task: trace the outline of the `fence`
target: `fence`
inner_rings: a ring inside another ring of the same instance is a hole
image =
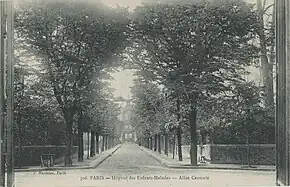
[[[247,154],[247,149],[248,149],[247,145],[212,145],[211,148],[211,163],[216,164],[246,164],[248,163]],[[250,163],[254,165],[275,165],[275,144],[249,144],[249,149]]]
[[[248,164],[247,149],[248,149],[247,145],[243,144],[227,144],[229,145],[221,144],[216,144],[212,145],[206,144],[208,145],[204,145],[202,152],[202,156],[211,161],[212,164]],[[249,144],[250,160],[251,165],[275,165],[275,144]],[[190,145],[183,145],[182,148],[183,159],[187,159],[190,158]],[[200,156],[200,145],[197,148],[197,156]],[[178,154],[178,148],[176,145],[175,149],[175,153]]]
[[[40,159],[41,154],[54,154],[56,159],[64,156],[66,148],[66,146],[59,146],[53,145],[49,145],[47,146],[22,146],[20,151],[20,147],[16,146],[15,149],[15,163],[17,167],[17,165],[26,166],[39,166],[41,162]],[[78,152],[78,146],[73,146],[73,154]]]
[[[211,145],[203,145],[202,153],[202,157],[203,156],[208,159],[210,159]],[[183,158],[185,159],[190,158],[190,145],[184,145],[182,146],[182,150]],[[199,144],[197,147],[197,155],[200,156],[201,154],[201,150]],[[178,147],[176,146],[175,146],[175,152],[177,155],[178,151]]]

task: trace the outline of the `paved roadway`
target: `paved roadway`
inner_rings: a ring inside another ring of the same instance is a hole
[[[53,174],[43,173],[23,172],[16,173],[16,187],[29,187],[33,186],[46,187],[111,187],[115,186],[122,187],[128,187],[132,186],[144,187],[152,185],[161,187],[178,186],[196,186],[220,186],[274,186],[275,176],[275,172],[255,171],[203,170],[195,170],[171,169],[165,168],[159,164],[156,160],[140,149],[134,144],[124,144],[114,155],[102,163],[97,169],[91,170],[72,170],[60,173],[55,172]]]

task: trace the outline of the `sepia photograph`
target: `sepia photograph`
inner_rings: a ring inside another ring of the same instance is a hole
[[[171,187],[253,187],[290,186],[290,4],[290,0],[0,0],[0,187],[144,187],[148,186]]]

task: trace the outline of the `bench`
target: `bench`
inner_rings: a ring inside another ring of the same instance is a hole
[[[54,165],[54,158],[55,154],[41,154],[40,158],[41,160],[41,167],[53,167]]]

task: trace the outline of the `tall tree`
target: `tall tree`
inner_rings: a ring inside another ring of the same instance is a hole
[[[191,164],[196,166],[197,162],[196,118],[198,107],[198,100],[204,97],[209,97],[230,89],[229,83],[241,79],[240,74],[246,66],[250,65],[253,59],[257,58],[257,48],[250,43],[255,37],[255,32],[257,25],[257,21],[255,12],[252,7],[241,1],[219,4],[223,2],[212,3],[194,4],[188,3],[177,5],[158,4],[156,5],[145,5],[140,7],[135,10],[134,21],[132,28],[134,32],[132,48],[135,50],[131,57],[140,62],[139,66],[152,74],[152,79],[157,82],[174,91],[177,97],[182,101],[189,103],[189,114],[188,118],[191,129]]]
[[[94,156],[96,151],[95,150],[95,145],[96,139],[95,141],[96,134],[104,136],[109,136],[108,139],[110,139],[110,146],[114,146],[111,144],[113,143],[112,139],[114,136],[114,130],[119,121],[118,116],[120,113],[120,108],[116,101],[115,100],[112,94],[113,93],[106,83],[102,83],[104,84],[99,84],[99,86],[103,86],[96,95],[95,99],[91,104],[86,107],[84,121],[85,119],[85,126],[87,127],[86,131],[91,133],[92,134],[91,139],[92,144],[91,145],[91,156]]]
[[[51,1],[47,2],[42,2],[34,1],[32,3],[20,8],[16,15],[15,23],[18,34],[32,47],[38,50],[40,54],[45,57],[43,61],[51,84],[53,88],[54,95],[62,111],[66,124],[66,138],[67,148],[65,158],[65,165],[68,166],[72,165],[72,131],[73,121],[77,108],[82,97],[82,90],[92,82],[92,77],[99,75],[102,70],[112,67],[117,62],[118,54],[123,51],[126,41],[126,33],[128,21],[127,16],[127,10],[121,9],[112,9],[100,4],[91,4],[91,1],[87,3],[66,1],[56,2]]]
[[[134,126],[141,127],[144,131],[147,130],[149,131],[149,134],[154,135],[158,133],[159,127],[158,119],[156,115],[159,109],[158,102],[160,92],[159,89],[156,84],[148,82],[148,81],[143,82],[142,79],[139,78],[134,81],[135,83],[133,87],[132,88],[133,99],[132,100],[133,104],[133,108],[134,114],[132,119],[135,119],[133,123],[131,122]]]
[[[274,4],[267,5],[267,0],[257,0],[257,11],[259,27],[257,30],[257,34],[259,38],[260,49],[261,57],[261,68],[263,84],[265,88],[265,99],[264,97],[265,106],[269,108],[272,116],[274,115],[274,91],[273,83],[274,79],[273,74],[273,70],[275,62],[274,61],[274,50],[273,48],[275,44],[274,43],[274,15],[273,13],[272,16],[272,20],[270,20],[267,24],[265,21],[265,15],[267,14],[271,7],[273,8],[273,12],[274,14],[274,10],[273,6]]]

